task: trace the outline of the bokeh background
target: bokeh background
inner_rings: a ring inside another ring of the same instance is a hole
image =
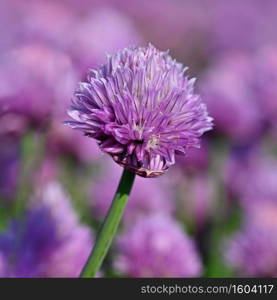
[[[92,247],[97,231],[110,203],[122,170],[100,151],[93,140],[63,125],[63,121],[68,119],[66,111],[78,82],[84,79],[89,68],[95,68],[105,61],[105,55],[128,46],[152,44],[162,50],[170,49],[170,54],[189,68],[189,75],[197,78],[196,89],[206,103],[215,125],[214,130],[204,136],[201,149],[192,150],[164,175],[155,179],[137,178],[119,233],[98,276],[105,277],[238,277],[250,276],[277,277],[277,60],[277,0],[239,0],[228,1],[216,0],[59,0],[0,0],[0,277],[77,277]]]

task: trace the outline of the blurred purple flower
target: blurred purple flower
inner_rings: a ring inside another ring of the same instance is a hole
[[[195,224],[198,229],[202,228],[205,224],[205,221],[211,217],[215,209],[215,189],[214,184],[211,179],[207,174],[200,172],[202,173],[196,173],[191,176],[183,176],[182,181],[179,182],[178,190],[179,196],[179,203],[177,211],[180,216],[185,216],[187,220]]]
[[[63,101],[65,102],[71,94],[73,89],[72,83],[76,81],[75,73],[72,67],[71,62],[68,56],[60,52],[58,52],[42,44],[36,43],[30,43],[17,48],[0,57],[1,64],[0,77],[0,115],[12,114],[20,116],[24,118],[32,125],[47,125],[51,118],[63,111],[60,107],[64,107]]]
[[[226,261],[230,264],[242,274],[244,275],[260,277],[276,277],[277,275],[277,201],[277,164],[275,159],[265,158],[261,155],[257,157],[252,156],[248,163],[248,167],[243,171],[244,165],[239,165],[241,169],[238,174],[240,181],[237,191],[241,202],[244,214],[244,224],[241,230],[229,240],[225,247],[226,255]]]
[[[20,23],[21,17],[20,12],[19,14],[18,9],[21,5],[23,3],[19,0],[12,0],[14,1],[6,0],[2,0],[0,3],[0,29],[1,35],[0,52],[0,56],[7,51],[13,47],[15,47],[17,43],[17,38],[19,26],[17,25]]]
[[[34,41],[45,44],[52,49],[66,53],[71,59],[76,70],[82,74],[90,67],[103,62],[106,52],[113,52],[118,50],[131,44],[137,44],[141,42],[138,32],[133,24],[131,19],[125,14],[115,9],[110,5],[106,5],[101,1],[88,1],[79,5],[65,1],[30,1],[28,5],[22,6],[18,11],[22,15],[21,26],[18,30],[21,36],[16,38],[25,43]]]
[[[197,4],[206,12],[203,15],[205,22],[203,22],[206,26],[205,30],[206,30],[208,37],[206,38],[210,54],[217,54],[229,51],[234,51],[241,50],[251,52],[266,44],[277,41],[274,28],[276,27],[276,14],[277,4],[275,0],[268,0],[266,4],[258,0],[234,0],[226,3],[220,0],[213,0],[212,3],[208,0],[204,0]]]
[[[92,240],[90,230],[86,227],[80,224],[67,196],[58,183],[53,182],[48,184],[33,198],[31,207],[26,212],[24,219],[14,220],[7,229],[6,231],[0,234],[0,254],[2,257],[2,268],[0,271],[1,276],[10,277],[74,277],[78,276],[88,256],[92,246]]]
[[[15,195],[18,180],[18,176],[20,165],[20,148],[18,140],[12,137],[0,137],[0,175],[1,173],[0,180],[0,198],[7,200],[11,199]]]
[[[209,147],[207,141],[203,141],[201,144],[201,148],[195,149],[188,149],[187,152],[186,156],[182,156],[180,155],[176,156],[176,162],[177,162],[176,166],[182,171],[186,173],[196,171],[201,169],[203,170],[207,168],[209,163]]]
[[[179,224],[169,217],[161,215],[152,215],[140,219],[132,226],[127,228],[125,232],[118,237],[118,249],[119,253],[115,260],[115,266],[116,270],[131,277],[191,277],[200,276],[202,267],[200,260],[193,242],[182,229]]]
[[[69,114],[75,120],[66,122],[71,127],[82,131],[87,135],[94,138],[98,141],[101,150],[111,155],[114,161],[144,177],[155,177],[164,173],[175,161],[175,153],[181,153],[185,154],[187,149],[193,147],[199,147],[199,137],[206,131],[212,128],[212,120],[208,115],[205,105],[199,96],[193,93],[194,80],[183,75],[185,70],[181,64],[177,64],[166,52],[160,52],[150,44],[147,48],[127,48],[116,54],[108,57],[108,62],[97,70],[90,71],[88,82],[81,83],[79,88],[76,92]]]
[[[34,170],[33,174],[31,174],[32,178],[31,179],[33,183],[36,188],[45,186],[45,185],[49,184],[54,181],[57,180],[59,172],[59,166],[58,162],[56,158],[50,155],[45,155],[41,161],[39,165],[36,170]]]
[[[76,158],[81,162],[89,162],[96,161],[100,158],[102,154],[98,146],[95,141],[86,138],[85,136],[81,135],[77,132],[71,130],[63,125],[61,118],[53,120],[49,129],[47,137],[47,148],[49,153],[54,156],[59,155],[63,155],[67,154]]]
[[[124,0],[113,0],[122,12],[123,11],[133,19],[141,30],[146,40],[150,40],[152,41],[161,48],[168,48],[173,49],[181,55],[185,52],[193,50],[202,36],[200,30],[203,30],[203,20],[206,21],[203,17],[205,11],[202,8],[196,1],[192,0],[181,1],[161,0],[157,1],[139,0],[133,0],[132,2]],[[153,16],[155,16],[156,22],[153,22]]]
[[[239,198],[245,209],[250,208],[254,202],[265,203],[265,201],[276,202],[277,200],[277,164],[275,158],[266,154],[262,151],[254,148],[252,148],[249,153],[248,149],[244,154],[242,149],[240,152],[233,152],[233,153],[227,162],[225,170],[225,182],[228,189],[232,195]]]
[[[32,0],[22,5],[17,5],[18,14],[22,17],[18,25],[18,31],[20,35],[16,39],[23,43],[34,42],[42,43],[53,49],[61,51],[66,51],[66,43],[68,39],[68,32],[72,32],[74,26],[78,21],[78,16],[79,12],[76,8],[73,9],[63,1],[59,1],[47,0]]]
[[[244,146],[232,146],[229,157],[224,161],[222,170],[225,187],[229,194],[233,197],[240,197],[244,194],[245,188],[249,181],[248,178],[254,174],[255,174],[259,164],[260,164],[262,154],[256,145],[248,145]]]
[[[137,45],[142,42],[139,34],[131,20],[128,16],[115,9],[110,6],[106,6],[100,7],[96,6],[94,10],[84,16],[82,14],[72,28],[72,32],[67,39],[67,48],[70,52],[77,67],[83,75],[88,68],[95,67],[99,64],[104,62],[106,53],[112,53],[130,45]]]
[[[252,169],[252,174],[247,174],[245,181],[244,189],[241,194],[243,199],[242,199],[245,204],[250,207],[255,201],[261,204],[265,204],[266,202],[277,203],[277,163],[275,158],[266,157],[262,159],[256,163]]]
[[[226,263],[227,262],[244,276],[265,277],[277,277],[277,259],[276,261],[277,253],[277,225],[276,221],[277,215],[277,210],[275,210],[275,218],[270,220],[273,221],[270,225],[269,222],[263,223],[255,223],[251,222],[244,225],[242,229],[226,243],[224,252],[225,252]],[[260,209],[262,209],[261,205]]]
[[[65,111],[69,103],[68,99],[74,90],[72,83],[76,81],[76,75],[69,57],[61,52],[58,52],[42,44],[31,43],[20,47],[8,53],[2,57],[3,61],[2,69],[0,71],[0,123],[1,127],[0,131],[0,135],[21,135],[27,130],[29,126],[43,127],[45,133],[47,128],[47,135],[46,133],[48,151],[52,154],[68,153],[72,154],[82,161],[87,161],[98,157],[100,152],[95,144],[62,125],[65,115]],[[55,86],[58,82],[59,87]]]
[[[277,82],[277,44],[269,46],[268,45],[260,49],[254,58],[255,75],[253,75],[254,87],[256,94],[262,104],[261,106],[267,118],[269,125],[273,125],[273,129],[277,124],[277,92],[276,88]]]
[[[241,142],[250,142],[258,138],[269,126],[275,127],[277,116],[277,94],[276,90],[277,78],[277,45],[267,45],[262,47],[254,54],[248,54],[236,52],[226,54],[214,64],[212,64],[210,68],[203,77],[202,92],[207,102],[208,107],[215,119],[215,128],[234,140]]]
[[[131,195],[128,201],[124,218],[124,222],[134,222],[134,220],[142,216],[157,213],[161,213],[169,215],[172,214],[175,208],[174,198],[170,190],[170,186],[160,179],[150,180],[143,178],[137,178]],[[117,181],[113,178],[119,178],[121,172],[121,168],[118,165],[110,163],[105,163],[102,171],[103,174],[98,177],[94,183],[91,192],[91,205],[94,216],[100,219],[104,218],[112,201],[112,199],[117,187]]]
[[[28,126],[28,121],[25,117],[25,116],[17,114],[16,112],[7,112],[8,108],[8,104],[3,101],[0,98],[0,136],[1,138],[7,136],[20,137],[27,130]]]
[[[260,108],[257,98],[251,85],[253,76],[252,62],[249,57],[241,53],[234,53],[228,55],[220,60],[207,71],[202,81],[202,94],[207,103],[208,108],[213,116],[215,124],[215,129],[224,134],[228,137],[236,141],[250,141],[256,137],[263,127],[263,120],[264,116]]]
[[[4,270],[5,266],[5,260],[2,254],[0,252],[0,277],[4,277],[5,275],[5,268]]]
[[[249,52],[254,51],[263,45],[277,41],[274,29],[276,26],[276,0],[268,0],[266,5],[259,0],[234,0],[226,4],[219,0],[209,0],[197,1],[191,0],[181,1],[161,0],[157,1],[139,0],[128,1],[124,0],[115,0],[120,9],[132,17],[138,25],[146,39],[152,41],[158,46],[162,48],[170,48],[178,56],[189,60],[191,65],[196,67],[201,70],[210,60],[227,51],[235,51],[240,50]],[[153,23],[153,15],[158,21]]]

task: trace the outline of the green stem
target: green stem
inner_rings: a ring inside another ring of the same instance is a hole
[[[45,154],[45,137],[42,135],[32,131],[28,131],[21,139],[21,143],[20,148],[21,148],[20,159],[21,161],[20,172],[18,180],[17,192],[15,196],[14,203],[12,209],[14,215],[20,215],[23,211],[28,201],[29,196],[32,191],[32,180],[31,182],[32,175],[39,167]]]
[[[130,193],[135,177],[135,173],[130,172],[126,169],[123,170],[122,176],[112,203],[110,208],[102,225],[96,239],[94,247],[81,273],[80,277],[94,277],[99,269],[109,249],[116,232],[122,216]]]

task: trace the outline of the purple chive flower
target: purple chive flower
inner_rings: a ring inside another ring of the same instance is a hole
[[[257,49],[262,45],[276,42],[276,36],[273,28],[276,28],[276,12],[277,6],[276,1],[272,0],[267,1],[267,5],[258,0],[244,0],[246,1],[234,0],[231,2],[225,3],[219,0],[214,0],[212,5],[209,0],[204,0],[203,3],[199,4],[205,12],[204,16],[206,28],[203,29],[209,32],[206,41],[211,54],[227,51],[236,51],[239,49],[245,52],[255,51]]]
[[[52,182],[38,192],[31,201],[31,205],[26,212],[24,219],[15,219],[6,230],[0,234],[0,274],[4,277],[73,277],[78,276],[88,256],[92,246],[92,239],[90,231],[88,228],[80,224],[68,198],[58,183]]]
[[[126,211],[124,215],[124,222],[133,222],[135,219],[145,215],[149,215],[157,212],[169,215],[173,213],[174,209],[174,199],[168,184],[161,179],[153,180],[148,180],[144,178],[137,178],[133,188],[133,191],[127,204]],[[120,175],[121,169],[118,165],[107,162],[104,166],[103,174],[98,177],[94,183],[91,193],[91,199],[92,213],[99,219],[103,219],[107,213],[109,207],[112,201],[112,198],[116,190],[117,182],[114,178],[116,178]]]
[[[72,92],[73,88],[72,83],[75,82],[76,75],[73,69],[70,58],[62,52],[50,48],[40,43],[33,42],[33,43],[24,44],[8,52],[0,57],[1,68],[0,73],[0,115],[7,116],[14,115],[13,120],[20,121],[20,117],[26,120],[27,124],[39,126],[45,126],[62,111],[64,113],[64,105],[62,99],[66,99]],[[6,125],[7,129],[12,130]]]
[[[67,37],[67,48],[72,54],[73,59],[76,61],[77,68],[83,73],[90,67],[95,66],[104,61],[105,57],[105,53],[112,53],[129,45],[138,45],[141,41],[139,34],[130,18],[125,14],[118,10],[114,9],[110,6],[94,6],[94,9],[89,9],[89,14],[82,14],[80,18],[72,24],[72,34]]]
[[[213,116],[216,130],[235,141],[251,141],[257,137],[263,128],[263,121],[264,115],[260,107],[260,103],[256,96],[255,92],[252,87],[253,72],[252,63],[251,58],[247,55],[240,53],[234,53],[225,56],[209,69],[202,79],[202,93],[206,99],[208,108]]]
[[[277,45],[273,46],[266,46],[261,49],[257,54],[255,58],[255,74],[253,77],[255,90],[259,98],[262,103],[262,108],[266,114],[268,123],[276,130],[274,127],[277,125],[277,93],[276,89],[277,81]]]
[[[250,209],[254,203],[277,202],[277,167],[276,158],[269,156],[265,157],[265,153],[254,148],[250,152],[247,149],[245,154],[243,150],[234,151],[228,161],[225,170],[225,179],[226,185],[231,195],[239,198],[243,206],[246,210]]]
[[[176,221],[168,216],[160,215],[152,215],[140,219],[119,236],[117,245],[119,253],[115,260],[115,266],[116,270],[131,277],[193,277],[201,275],[201,263],[193,241],[189,238]]]
[[[277,188],[276,184],[277,180],[277,165],[275,159],[265,158],[262,159],[256,156],[252,156],[248,163],[248,169],[237,172],[242,184],[237,189],[241,201],[245,219],[242,229],[226,243],[225,247],[226,255],[226,261],[230,264],[243,275],[265,277],[277,277],[277,262],[276,258],[277,254]],[[240,168],[244,167],[242,164]]]
[[[235,197],[240,197],[244,194],[246,185],[251,185],[254,183],[250,183],[252,180],[249,181],[249,177],[256,173],[261,161],[261,157],[263,157],[263,155],[258,148],[258,145],[247,145],[246,147],[242,146],[234,147],[231,149],[230,154],[223,165],[222,171],[223,173],[224,183],[229,194]]]
[[[277,211],[275,207],[275,217],[270,219],[273,222],[259,223],[254,222],[246,223],[242,229],[226,243],[224,249],[226,262],[229,264],[241,274],[246,276],[265,277],[277,277],[277,224],[276,220],[277,216]],[[261,205],[260,209],[262,209]]]
[[[206,108],[200,97],[193,92],[194,79],[189,79],[184,75],[185,69],[169,56],[167,52],[161,52],[151,45],[147,47],[137,48],[127,48],[107,58],[108,62],[96,70],[90,70],[87,82],[82,82],[75,95],[69,114],[74,120],[65,122],[73,128],[81,130],[88,136],[96,139],[102,151],[111,155],[114,161],[144,177],[155,177],[164,173],[175,161],[175,154],[185,154],[188,148],[199,147],[199,137],[206,131],[212,129],[212,120],[208,115]]]
[[[273,130],[276,125],[277,113],[277,103],[276,99],[277,95],[276,89],[277,79],[277,63],[276,46],[265,46],[252,55],[239,52],[230,53],[224,56],[206,72],[203,79],[202,92],[207,102],[208,107],[215,119],[215,128],[232,139],[241,142],[251,142],[260,136],[267,128],[272,126]]]
[[[26,43],[35,41],[46,45],[52,49],[62,51],[71,57],[75,69],[82,73],[90,67],[102,62],[106,51],[113,52],[127,46],[127,45],[140,43],[141,39],[131,19],[125,14],[109,5],[103,5],[103,1],[95,1],[89,0],[85,2],[82,0],[82,5],[77,5],[73,3],[75,1],[51,1],[29,1],[24,6],[20,3],[13,5],[11,15],[8,20],[16,19],[13,22],[9,21],[5,25],[16,29],[13,35],[14,40]],[[93,36],[93,39],[88,37]]]
[[[0,178],[0,200],[2,197],[5,201],[7,200],[11,200],[14,195],[15,195],[16,189],[18,182],[18,176],[20,165],[20,148],[19,141],[12,137],[0,137],[0,174],[2,174]]]
[[[261,159],[255,163],[252,169],[253,173],[248,175],[245,179],[245,189],[241,194],[243,202],[246,206],[251,209],[251,207],[254,202],[262,205],[266,205],[266,203],[273,203],[277,205],[277,165],[276,160],[273,156],[272,158],[269,157],[265,159]]]
[[[178,1],[162,1],[134,0],[132,2],[124,0],[117,0],[115,2],[119,9],[132,17],[140,28],[148,30],[142,30],[146,40],[150,40],[157,44],[162,48],[173,48],[175,52],[178,51],[182,58],[199,45],[199,39],[203,37],[203,32],[204,28],[203,23],[207,26],[206,18],[203,18],[202,6],[194,0]],[[153,22],[153,15],[155,15],[156,22]]]

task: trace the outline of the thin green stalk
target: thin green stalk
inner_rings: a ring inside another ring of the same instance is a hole
[[[44,156],[45,152],[45,137],[41,134],[32,131],[28,131],[21,139],[21,144],[20,146],[21,150],[20,157],[21,163],[20,168],[20,172],[18,180],[17,192],[15,196],[14,203],[12,209],[14,215],[20,215],[24,209],[27,203],[30,194],[32,190],[32,184],[31,180],[32,174],[36,171],[40,164]]]
[[[232,215],[231,210],[227,201],[227,196],[224,188],[224,184],[222,176],[222,169],[226,160],[230,154],[230,145],[227,140],[222,138],[214,141],[211,147],[211,155],[210,172],[209,176],[213,181],[215,193],[214,197],[217,214],[211,219],[209,236],[209,240],[206,245],[207,249],[207,265],[206,272],[202,277],[231,277],[233,276],[232,272],[225,263],[220,251],[222,243],[229,230],[229,228],[238,218]]]
[[[94,277],[99,269],[109,249],[116,232],[124,211],[135,177],[135,173],[131,172],[124,168],[117,190],[110,208],[102,225],[96,239],[94,247],[81,273],[80,277]]]

